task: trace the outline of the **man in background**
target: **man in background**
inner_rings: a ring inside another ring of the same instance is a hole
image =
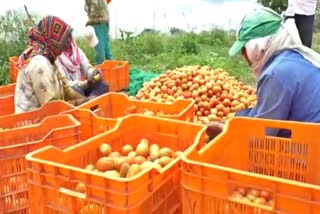
[[[311,48],[312,42],[312,38],[314,26],[314,22],[317,4],[317,0],[288,0],[288,7],[284,14],[286,19],[290,18],[294,18],[300,37],[301,40],[303,45],[308,47]]]
[[[86,26],[92,26],[94,29],[96,36],[98,39],[98,43],[94,44],[95,52],[95,65],[100,64],[106,59],[111,60],[112,56],[109,38],[109,16],[108,3],[112,2],[110,1],[112,0],[85,0],[85,11],[87,12],[88,20]]]

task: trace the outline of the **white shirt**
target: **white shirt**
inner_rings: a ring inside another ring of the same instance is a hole
[[[287,16],[294,16],[295,14],[304,15],[314,15],[316,11],[317,1],[318,0],[288,0],[288,7],[284,14]]]

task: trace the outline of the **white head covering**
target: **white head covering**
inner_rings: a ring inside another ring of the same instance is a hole
[[[246,45],[246,50],[249,60],[253,63],[252,65],[253,73],[256,79],[261,75],[262,69],[267,62],[272,56],[275,53],[287,49],[291,49],[296,51],[299,53],[307,60],[320,69],[320,54],[305,46],[303,46],[295,23],[294,19],[287,19],[286,23],[283,23],[281,27],[277,33],[272,35],[260,38],[250,40]]]

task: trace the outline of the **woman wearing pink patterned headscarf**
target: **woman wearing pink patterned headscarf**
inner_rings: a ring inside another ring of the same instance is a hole
[[[84,52],[79,48],[74,40],[70,36],[70,46],[66,49],[61,54],[56,61],[56,64],[61,72],[65,75],[69,85],[75,90],[85,96],[98,96],[109,91],[109,86],[101,78],[100,70],[94,68],[90,63]],[[100,79],[99,81],[94,81],[95,77],[99,77]]]

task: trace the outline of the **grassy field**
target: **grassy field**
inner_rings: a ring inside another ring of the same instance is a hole
[[[213,68],[222,68],[239,79],[249,84],[253,84],[254,82],[249,68],[245,61],[241,56],[233,58],[229,57],[228,51],[235,39],[234,35],[230,35],[223,31],[219,30],[213,30],[208,32],[204,32],[197,34],[184,33],[172,36],[157,34],[147,34],[134,38],[122,40],[117,40],[112,42],[112,50],[115,59],[128,60],[130,63],[131,68],[136,68],[148,71],[157,72],[162,72],[167,69],[171,69],[185,65],[208,65]],[[89,48],[85,40],[80,38],[76,41],[78,41],[79,46],[84,50],[90,60],[93,61],[93,50]],[[313,49],[320,53],[320,33],[315,33],[313,39]]]
[[[158,73],[184,65],[208,65],[214,68],[222,68],[241,79],[247,82],[252,82],[250,72],[244,61],[239,58],[232,59],[228,57],[228,50],[234,40],[234,38],[219,30],[214,30],[198,34],[184,33],[172,36],[159,34],[145,34],[138,37],[121,40],[113,40],[111,46],[114,59],[119,60],[128,60],[131,68],[137,68],[142,70],[155,72]],[[8,75],[8,57],[17,55],[22,52],[26,44],[22,43],[13,50],[9,48],[10,44],[0,50],[0,84],[3,85],[10,82]],[[90,48],[84,38],[77,38],[77,43],[83,50],[91,62],[94,62],[94,50]]]
[[[233,59],[228,57],[228,50],[234,40],[233,36],[228,36],[225,32],[217,30],[212,30],[212,31],[199,34],[184,33],[175,35],[149,34],[145,34],[134,38],[130,38],[123,40],[118,40],[112,41],[112,51],[115,59],[129,61],[131,68],[136,68],[147,71],[157,72],[157,73],[185,65],[208,65],[214,68],[222,68],[241,79],[247,82],[252,82],[250,72],[245,62],[238,57]],[[90,60],[93,61],[93,50],[89,48],[85,40],[80,38],[77,41],[79,45],[85,52]]]
[[[223,68],[240,79],[248,82],[252,82],[251,74],[244,61],[239,58],[230,59],[227,54],[230,46],[235,39],[223,31],[217,30],[213,30],[209,32],[202,32],[201,34],[183,33],[172,35],[172,36],[155,33],[148,33],[140,35],[136,37],[116,40],[113,40],[111,45],[114,59],[119,60],[128,60],[131,68],[137,68],[141,70],[159,73],[163,72],[168,69],[171,69],[185,65],[208,65],[214,68]],[[0,38],[0,85],[10,84],[8,61],[9,57],[19,55],[25,49],[27,41],[26,34],[27,31],[21,18],[21,15],[14,12],[9,12],[6,16],[0,17],[0,27],[4,36]],[[94,50],[88,47],[87,42],[82,38],[77,38],[77,43],[84,51],[91,62],[93,62],[94,54]]]
[[[213,68],[222,68],[246,83],[251,84],[254,82],[249,68],[241,57],[230,58],[227,52],[235,39],[233,35],[230,35],[223,31],[214,29],[208,32],[203,32],[199,34],[185,33],[174,34],[170,36],[157,33],[150,33],[142,34],[136,37],[116,40],[111,41],[112,50],[115,60],[128,60],[131,68],[137,68],[141,70],[159,73],[163,72],[168,69],[171,69],[185,65],[208,65]],[[17,56],[25,49],[27,41],[26,36],[26,30],[21,19],[18,14],[11,13],[5,17],[0,17],[0,27],[4,36],[0,38],[0,85],[4,85],[10,83],[8,62],[9,56]],[[82,38],[76,38],[77,42],[92,63],[94,60],[94,50],[88,47],[87,42]],[[314,39],[314,49],[320,52],[320,34],[315,34]]]

